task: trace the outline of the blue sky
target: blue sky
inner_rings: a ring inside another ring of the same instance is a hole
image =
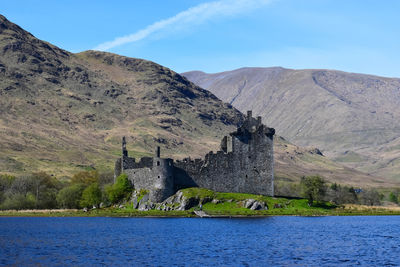
[[[151,60],[177,71],[201,70],[207,72],[216,72],[245,67],[264,67],[279,66],[298,69],[309,68],[324,68],[392,77],[400,77],[400,1],[342,0],[228,0],[205,1],[195,0],[137,0],[129,1],[83,0],[55,1],[14,0],[1,2],[0,13],[41,39],[48,41],[64,49],[75,52],[96,48],[123,55]],[[121,37],[127,37],[110,44],[114,40]]]

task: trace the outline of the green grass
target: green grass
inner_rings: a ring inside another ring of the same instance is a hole
[[[294,199],[239,193],[226,193],[216,192],[202,188],[189,188],[181,190],[185,198],[196,198],[203,201],[202,210],[208,214],[215,217],[254,216],[277,216],[284,215],[307,216],[328,216],[369,215],[400,215],[400,210],[392,210],[383,208],[359,206],[351,207],[337,206],[329,202],[316,202],[310,207],[306,199]],[[192,217],[196,217],[194,210],[199,210],[199,205],[185,211],[179,211],[175,210],[167,211],[156,210],[142,211],[133,208],[132,203],[127,203],[124,207],[120,208],[112,207],[91,210],[87,212],[80,211],[67,210],[59,212],[51,212],[31,211],[27,212],[7,211],[0,211],[0,217],[9,216],[27,216],[50,217],[69,217],[73,216],[92,217]],[[244,202],[249,199],[266,202],[268,210],[251,210],[244,207]],[[147,192],[143,190],[138,193],[138,202]],[[168,206],[176,208],[180,205],[175,203]],[[212,202],[213,198],[219,201]]]
[[[142,189],[138,192],[137,197],[137,202],[139,203],[144,196],[148,193],[148,190]]]
[[[214,192],[210,190],[202,188],[188,188],[182,190],[183,196],[189,198],[207,199],[210,201],[202,205],[202,210],[211,215],[233,215],[231,216],[239,215],[248,216],[257,215],[261,216],[274,215],[328,215],[337,207],[331,203],[325,202],[319,202],[310,207],[308,205],[308,201],[305,199],[293,199],[269,197],[267,196],[242,193],[230,193]],[[244,207],[243,208],[244,202],[249,199],[253,199],[267,204],[269,210],[259,210],[257,211],[248,209]],[[212,203],[211,199],[216,199],[220,203]]]
[[[123,208],[122,209],[116,208],[105,208],[101,209],[90,210],[89,212],[78,211],[48,212],[27,212],[5,211],[0,211],[0,217],[192,217],[196,215],[191,211],[161,211],[157,210],[141,211],[133,209]]]
[[[192,187],[194,188],[190,188],[182,189],[183,196],[187,198],[197,198],[201,199],[210,198],[214,198],[215,194],[215,192],[204,188],[200,188]]]
[[[244,208],[239,205],[235,202],[228,202],[216,204],[209,202],[203,205],[203,211],[212,216],[219,217],[236,217],[280,216],[286,216],[290,215],[295,216],[365,216],[388,215],[400,215],[400,211],[380,209],[363,210],[351,209],[345,209],[342,207],[330,207],[326,208],[318,206],[308,207],[306,200],[297,200],[282,208],[270,208],[269,210],[255,211]],[[134,209],[130,205],[124,208],[107,208],[91,210],[87,212],[80,211],[45,212],[34,212],[0,211],[0,217],[197,217],[194,213],[195,208],[185,211],[178,211],[174,210],[170,211],[151,210],[147,211],[141,211]]]
[[[345,162],[343,163],[350,162],[354,162],[354,163],[366,161],[367,159],[363,156],[355,152],[351,151],[348,152],[348,153],[335,158],[335,161],[340,162]]]

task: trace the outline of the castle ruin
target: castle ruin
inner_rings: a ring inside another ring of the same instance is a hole
[[[115,162],[115,178],[122,173],[126,173],[135,190],[145,189],[149,190],[151,202],[161,202],[180,189],[191,187],[200,187],[220,192],[229,192],[259,194],[270,196],[274,196],[274,182],[273,137],[276,131],[262,124],[261,117],[253,118],[252,112],[248,110],[246,121],[235,131],[224,137],[221,142],[221,150],[214,153],[212,151],[205,155],[205,159],[194,159],[186,158],[182,160],[176,160],[160,157],[160,147],[156,148],[155,157],[143,157],[137,162],[132,158],[128,156],[125,137],[122,142],[122,157]]]

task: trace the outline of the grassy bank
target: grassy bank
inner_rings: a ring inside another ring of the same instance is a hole
[[[328,202],[319,202],[315,203],[311,206],[308,205],[308,201],[304,199],[276,197],[270,197],[259,195],[236,193],[222,193],[200,188],[190,188],[181,190],[183,196],[186,200],[193,199],[197,199],[197,203],[202,203],[201,210],[211,217],[248,217],[271,216],[287,215],[300,216],[338,216],[361,215],[400,215],[400,207],[371,206],[355,205],[345,205],[337,206]],[[14,210],[0,211],[0,217],[12,216],[29,217],[196,217],[195,211],[200,210],[200,205],[196,205],[187,210],[174,210],[164,211],[155,209],[146,211],[141,211],[133,208],[132,203],[127,203],[122,207],[110,207],[86,211],[80,210],[28,210],[18,211]],[[252,210],[245,207],[245,203],[250,199],[264,203],[269,209]]]
[[[109,209],[99,209],[86,212],[81,211],[70,211],[66,210],[62,211],[48,211],[44,212],[40,210],[32,211],[0,211],[0,217],[197,217],[192,209],[185,211],[164,211],[154,210],[144,211],[108,208]],[[400,211],[381,207],[372,207],[368,209],[351,209],[339,207],[331,210],[318,210],[320,209],[302,210],[297,209],[289,210],[258,211],[240,210],[231,210],[227,212],[223,212],[220,210],[216,212],[211,209],[207,209],[206,213],[213,217],[251,217],[284,216],[366,216],[389,215],[400,215]],[[226,207],[230,205],[223,205]]]

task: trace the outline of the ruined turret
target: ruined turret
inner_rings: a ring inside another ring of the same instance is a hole
[[[261,116],[253,119],[252,111],[248,111],[246,119],[237,130],[224,137],[221,142],[221,150],[215,153],[211,152],[206,155],[204,159],[193,159],[187,158],[181,161],[176,161],[166,158],[161,158],[160,147],[156,147],[154,157],[144,157],[138,162],[128,156],[125,137],[122,138],[122,156],[116,163],[115,176],[123,172],[127,174],[129,179],[136,190],[147,189],[150,193],[150,199],[154,202],[159,202],[174,194],[179,189],[191,187],[201,187],[220,192],[232,192],[257,194],[274,196],[274,172],[273,139],[276,130],[263,125]]]
[[[123,157],[128,157],[128,152],[126,148],[126,140],[125,136],[123,136],[122,141],[122,153]]]

